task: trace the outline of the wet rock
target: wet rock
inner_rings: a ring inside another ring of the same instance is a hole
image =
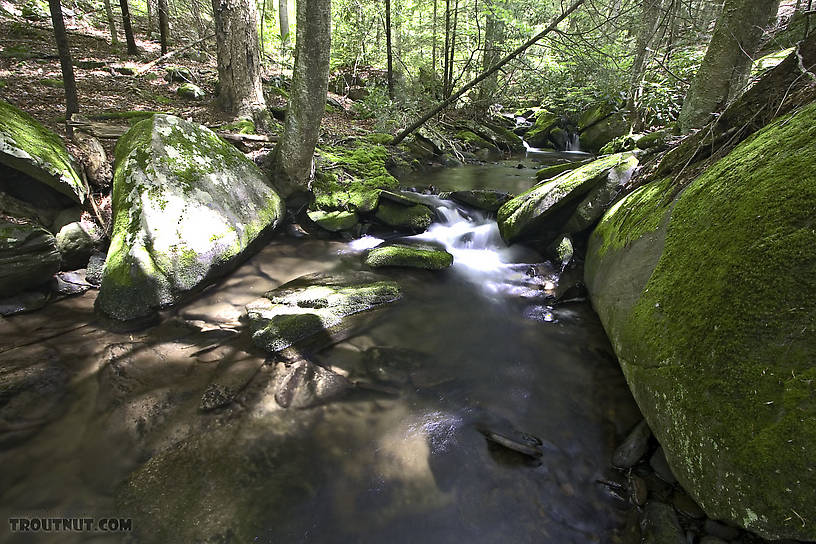
[[[343,211],[336,211],[328,212],[321,210],[315,210],[307,212],[309,219],[325,230],[332,232],[337,232],[343,230],[349,230],[354,228],[359,222],[359,218],[355,212]]]
[[[25,174],[29,177],[63,195],[70,201],[81,203],[85,200],[87,193],[61,138],[24,112],[4,101],[0,100],[0,162]]]
[[[34,218],[7,214],[0,210],[0,298],[15,295],[23,291],[44,284],[60,269],[60,258],[54,237]]]
[[[634,475],[629,479],[629,490],[631,501],[638,506],[643,506],[646,502],[648,498],[648,488],[644,479],[638,476]]]
[[[37,310],[45,306],[49,299],[49,294],[44,290],[29,290],[4,298],[0,298],[0,315],[5,316],[9,316]]]
[[[610,179],[619,180],[618,169],[627,166],[632,159],[632,154],[620,154],[601,158],[546,182],[541,183],[504,204],[499,210],[497,219],[502,238],[509,243],[525,239],[546,237],[550,232],[549,241],[559,233],[568,232],[563,225],[570,219],[578,205],[590,193],[600,186],[610,183]]]
[[[653,501],[646,504],[641,522],[641,528],[644,544],[686,544],[686,540],[685,535],[680,526],[678,519],[674,510],[671,506],[663,503]]]
[[[194,84],[190,83],[184,83],[178,87],[177,91],[177,95],[183,98],[190,100],[202,100],[205,96],[206,93],[198,86]]]
[[[64,296],[70,296],[82,294],[92,288],[92,285],[85,280],[84,275],[72,271],[70,272],[61,272],[54,276],[51,281],[51,291],[57,295]]]
[[[676,490],[672,497],[672,504],[678,513],[693,519],[701,519],[705,518],[705,514],[700,507],[688,494],[681,490]]]
[[[305,360],[301,360],[293,363],[278,363],[275,368],[274,380],[275,400],[283,408],[304,409],[318,405],[333,399],[346,392],[351,386],[347,379],[322,367]]]
[[[387,201],[383,201],[378,205],[375,216],[378,220],[390,226],[399,229],[403,229],[412,232],[421,232],[427,229],[431,224],[433,217],[432,211],[426,205],[416,205],[408,207]]]
[[[524,138],[531,147],[542,148],[549,146],[549,137],[551,130],[558,127],[561,120],[560,116],[546,110],[542,109],[535,114],[535,121],[532,127],[524,134]]]
[[[554,263],[558,265],[562,271],[571,261],[574,255],[574,249],[572,239],[567,235],[562,236],[550,245],[547,250],[548,255],[552,256]]]
[[[476,190],[456,191],[452,192],[450,196],[453,200],[474,208],[492,212],[496,211],[512,197],[509,193],[486,189],[478,189]]]
[[[625,469],[634,466],[645,454],[647,450],[649,440],[652,434],[646,421],[644,419],[636,425],[623,442],[615,451],[612,458],[612,464],[616,467]]]
[[[202,395],[198,410],[209,411],[226,406],[232,402],[235,398],[246,386],[258,372],[263,363],[263,359],[249,357],[227,365],[217,370],[215,376]]]
[[[257,299],[246,306],[253,341],[258,347],[274,353],[305,341],[321,341],[344,327],[344,323],[350,316],[380,307],[400,299],[401,292],[398,284],[371,273],[358,272],[341,275],[312,274],[299,278],[265,294],[264,298]]]
[[[368,251],[364,259],[366,265],[373,268],[388,267],[401,267],[418,268],[430,270],[441,270],[450,267],[453,263],[453,256],[443,248],[429,244],[385,243]]]
[[[709,535],[726,541],[730,541],[735,539],[739,536],[740,532],[739,530],[735,528],[711,519],[707,519],[704,524],[703,529]]]
[[[485,437],[489,441],[500,446],[533,458],[537,458],[543,455],[542,441],[538,438],[532,435],[512,429],[498,429],[490,428],[482,425],[477,428]]]
[[[410,207],[418,204],[421,205],[428,206],[428,200],[419,194],[411,191],[403,191],[381,190],[379,194],[381,201],[385,200]]]
[[[114,185],[114,226],[96,309],[105,316],[119,322],[137,322],[151,319],[157,310],[172,306],[232,269],[258,245],[254,242],[277,225],[283,216],[283,202],[254,163],[210,130],[169,115],[157,114],[134,125],[117,143]]]
[[[56,236],[56,245],[61,257],[61,270],[71,270],[86,267],[91,256],[103,248],[105,241],[105,235],[101,228],[89,220],[83,220],[70,223],[60,229]]]
[[[677,480],[672,471],[666,459],[664,451],[662,447],[659,447],[650,458],[649,464],[658,476],[663,480],[670,484],[675,484]]]

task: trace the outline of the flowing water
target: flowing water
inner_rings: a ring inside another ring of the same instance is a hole
[[[389,270],[402,286],[404,299],[373,317],[344,340],[309,357],[359,385],[348,395],[305,410],[283,410],[266,398],[229,409],[223,414],[198,412],[199,399],[215,375],[265,370],[265,355],[250,346],[240,319],[244,305],[264,292],[308,272],[359,269],[359,253],[381,241],[367,236],[350,244],[280,236],[224,280],[147,331],[122,335],[102,330],[93,319],[93,293],[60,301],[41,311],[0,321],[0,369],[17,373],[17,383],[41,383],[24,395],[0,398],[0,518],[46,513],[131,516],[144,537],[161,524],[139,514],[146,510],[159,518],[171,511],[183,528],[192,524],[248,523],[257,542],[510,542],[565,543],[610,542],[623,525],[626,507],[597,482],[612,477],[609,460],[614,447],[639,416],[599,322],[587,302],[554,304],[559,275],[532,250],[502,244],[495,222],[484,214],[428,196],[440,219],[425,233],[412,238],[443,244],[455,257],[453,268],[440,272]],[[525,432],[541,439],[543,455],[535,460],[486,441],[485,428],[515,437]],[[515,191],[526,188],[510,162],[486,172],[472,169],[473,185]],[[149,467],[137,491],[122,502],[124,481],[142,465]],[[0,540],[30,542],[31,535],[11,535],[0,525]],[[117,535],[97,535],[93,542],[118,542]],[[88,535],[74,535],[59,541],[86,541]],[[178,499],[187,492],[196,496],[192,502]]]

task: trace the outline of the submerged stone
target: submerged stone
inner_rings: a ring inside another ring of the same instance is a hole
[[[737,524],[766,538],[816,540],[816,504],[812,497],[816,484],[816,406],[813,385],[816,375],[816,327],[816,232],[813,227],[813,211],[816,207],[815,103],[763,128],[682,188],[674,186],[671,179],[655,181],[633,192],[607,212],[589,240],[585,276],[594,306],[610,338],[635,399],[664,451],[672,473],[710,518]]]
[[[88,195],[61,138],[29,115],[5,101],[0,100],[0,162],[23,173],[78,203],[82,203]]]
[[[503,239],[508,243],[544,235],[548,232],[570,232],[561,228],[569,219],[574,207],[582,198],[602,184],[609,183],[610,177],[617,183],[619,179],[617,172],[619,168],[628,168],[632,160],[632,153],[624,153],[601,158],[558,176],[549,181],[541,183],[504,204],[498,211],[498,225]],[[556,235],[550,234],[550,240]]]
[[[417,244],[388,243],[369,250],[363,262],[373,268],[386,267],[391,266],[417,268],[432,270],[440,270],[450,267],[453,262],[453,256],[442,248],[436,246]]]
[[[344,321],[352,315],[374,309],[400,299],[401,291],[398,284],[371,273],[359,272],[343,275],[310,274],[297,279],[265,294],[265,296],[250,303],[246,307],[253,342],[259,347],[271,352],[280,351],[305,341],[316,340],[329,336],[343,328]]]
[[[117,142],[113,192],[114,222],[112,237],[96,307],[105,316],[121,321],[150,318],[158,309],[169,307],[234,268],[253,246],[254,241],[278,224],[283,214],[283,202],[254,163],[211,131],[173,116],[162,114],[140,121]]]

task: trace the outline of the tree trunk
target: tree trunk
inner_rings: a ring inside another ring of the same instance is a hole
[[[450,37],[450,0],[445,0],[445,36],[443,54],[444,57],[443,62],[443,97],[448,97],[448,86],[449,78],[448,74],[449,70],[449,59]]]
[[[119,0],[122,13],[123,22],[123,26],[126,38],[128,55],[138,55],[138,50],[135,40],[131,24],[128,2],[127,0]]]
[[[213,0],[213,16],[215,24],[220,106],[226,112],[235,116],[252,118],[262,129],[267,125],[267,113],[262,89],[260,59],[258,39],[258,17],[254,0]]]
[[[641,15],[637,34],[635,55],[630,72],[629,90],[628,90],[626,107],[629,113],[630,124],[636,131],[640,130],[639,99],[642,93],[645,68],[648,64],[647,60],[652,43],[657,32],[660,23],[663,0],[641,0]]]
[[[62,71],[66,101],[66,120],[70,120],[72,114],[79,111],[77,93],[72,61],[70,50],[64,24],[63,14],[61,9],[60,0],[49,0],[49,5],[56,43]]]
[[[153,11],[152,4],[152,0],[145,0],[146,6],[147,16],[147,20],[146,37],[148,40],[152,40]]]
[[[158,0],[158,13],[160,36],[161,54],[163,55],[168,52],[168,45],[170,33],[169,24],[168,0]]]
[[[432,34],[432,71],[435,76],[437,67],[436,65],[437,59],[437,22],[438,0],[433,0],[433,11]]]
[[[453,91],[453,85],[454,79],[453,75],[454,67],[454,62],[456,35],[456,31],[458,16],[459,0],[454,0],[454,8],[450,34],[450,45],[448,67],[448,84],[447,82],[445,97],[448,98]]]
[[[764,29],[778,10],[780,0],[726,0],[721,14],[715,26],[714,33],[701,66],[694,78],[688,91],[679,118],[681,128],[684,132],[704,126],[711,118],[711,114],[722,110],[728,102],[738,96],[744,89],[755,54],[758,48]]]
[[[502,20],[495,12],[498,5],[497,0],[488,0],[486,7],[486,18],[484,40],[484,51],[482,59],[482,72],[488,72],[499,59],[499,44],[503,42],[504,38],[504,26]],[[498,87],[497,83],[498,71],[491,73],[482,83],[479,89],[479,101],[484,107],[488,107],[487,103],[493,99]]]
[[[297,191],[306,191],[311,174],[314,149],[318,139],[320,126],[325,107],[327,93],[331,44],[331,0],[300,0],[297,4],[297,25],[294,67],[288,107],[282,139],[275,150],[274,184],[285,197]]]
[[[279,22],[282,51],[284,54],[289,40],[289,31],[290,33],[289,25],[288,4],[288,0],[279,0]]]
[[[104,6],[108,25],[111,36],[111,44],[114,46],[118,45],[118,38],[115,20],[113,14],[110,2],[110,0],[104,0]]]
[[[387,65],[387,86],[389,99],[394,100],[393,66],[392,47],[391,24],[391,0],[385,0],[385,18]]]

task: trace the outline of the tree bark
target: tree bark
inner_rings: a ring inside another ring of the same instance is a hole
[[[641,15],[637,32],[635,56],[630,71],[630,76],[626,107],[629,113],[630,123],[634,130],[640,130],[639,100],[643,87],[644,74],[651,45],[657,32],[660,21],[663,4],[663,0],[641,0]]]
[[[168,4],[168,0],[158,0],[158,13],[160,36],[161,55],[168,53],[168,45],[170,33],[169,24]]]
[[[118,38],[115,20],[113,14],[111,6],[110,0],[104,0],[104,6],[108,25],[111,36],[111,44],[114,46],[118,45]]]
[[[420,118],[400,133],[391,141],[391,145],[397,145],[415,130],[421,126],[439,112],[451,105],[460,97],[500,69],[509,62],[557,28],[558,24],[583,4],[585,0],[577,0],[550,23],[546,28],[497,62],[489,71],[483,73],[467,84],[462,87],[461,89],[438,105],[427,112]]]
[[[714,33],[700,68],[695,76],[687,93],[679,118],[680,125],[683,132],[702,127],[710,121],[712,114],[723,109],[729,100],[736,98],[744,89],[764,29],[778,10],[780,0],[726,0],[721,14],[715,26]]]
[[[56,43],[61,66],[66,102],[66,120],[70,120],[72,114],[79,112],[78,100],[75,80],[71,55],[64,23],[60,0],[49,0],[49,5]]]
[[[288,43],[290,30],[289,27],[288,2],[287,0],[279,0],[279,20],[281,43],[282,51],[284,54]]]
[[[331,0],[300,0],[297,4],[297,25],[294,67],[288,107],[282,139],[275,150],[274,163],[274,184],[285,197],[295,192],[306,190],[311,175],[314,150],[318,140],[321,121],[324,113],[327,93],[331,44]]]
[[[387,64],[387,86],[389,99],[394,100],[393,66],[392,47],[391,24],[391,0],[385,0],[385,10],[386,42]]]
[[[123,26],[126,38],[128,55],[138,55],[138,49],[135,40],[131,24],[128,2],[127,0],[119,0],[122,13],[123,22]]]
[[[215,25],[217,58],[219,81],[219,99],[221,108],[226,112],[235,116],[252,118],[262,128],[267,125],[267,113],[262,88],[260,59],[258,37],[258,16],[255,5],[255,0],[213,0],[213,16]]]
[[[152,0],[145,0],[146,5],[147,19],[146,37],[148,40],[152,40],[153,11],[152,4]]]
[[[438,0],[433,0],[433,11],[432,34],[432,71],[435,76],[437,67],[436,65],[437,59],[437,22]]]
[[[484,51],[482,59],[482,72],[488,72],[499,59],[499,44],[503,42],[504,36],[504,25],[501,19],[495,12],[496,8],[499,4],[497,0],[489,0],[486,4],[486,16],[484,42]],[[493,99],[498,86],[497,82],[498,72],[492,72],[483,82],[479,90],[479,102],[486,107],[488,102]]]

